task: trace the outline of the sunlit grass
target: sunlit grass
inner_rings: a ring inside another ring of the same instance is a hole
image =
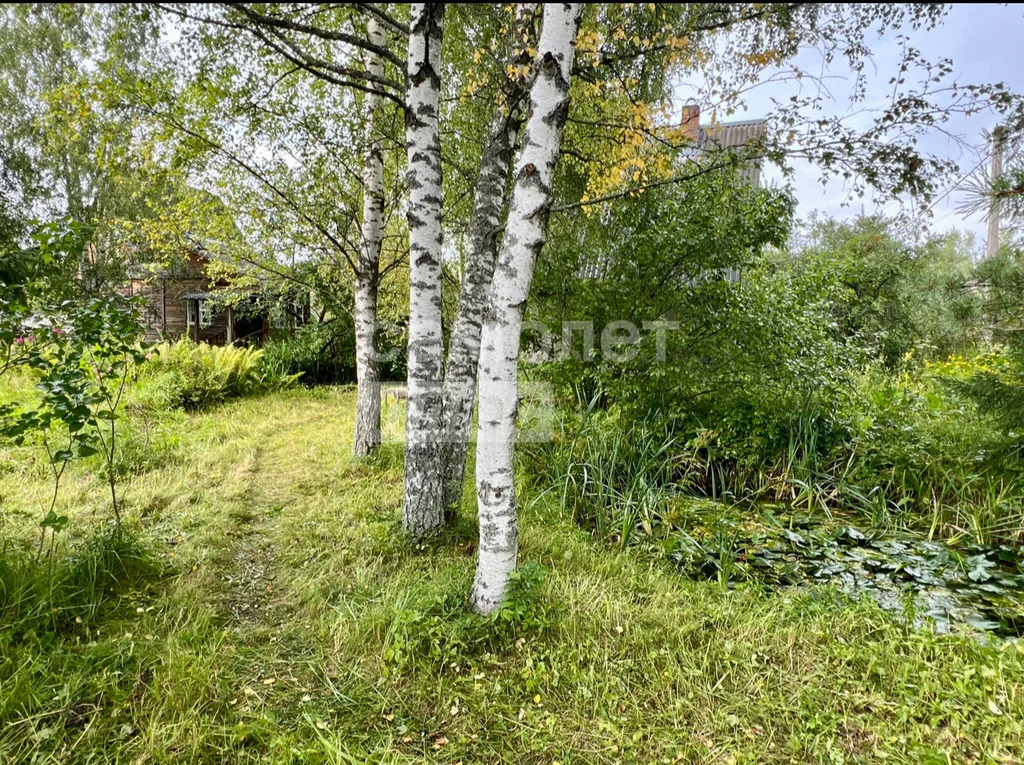
[[[900,625],[870,603],[850,603],[826,589],[776,595],[689,581],[645,558],[599,545],[561,509],[555,492],[523,496],[522,558],[548,570],[507,624],[493,624],[466,612],[465,600],[473,574],[475,525],[465,519],[442,538],[422,547],[411,546],[398,534],[402,488],[400,443],[388,443],[377,457],[361,463],[349,457],[354,396],[348,389],[316,389],[236,401],[204,414],[161,418],[170,457],[146,462],[125,477],[128,530],[144,541],[153,562],[174,572],[113,593],[75,629],[58,631],[9,619],[0,624],[0,757],[6,762],[95,763],[612,762],[1015,762],[1024,758],[1024,650],[1012,643],[985,645],[968,636],[939,636]],[[32,548],[46,477],[27,450],[0,452],[0,484],[7,540]],[[103,485],[87,465],[75,466],[60,508],[71,516],[71,548],[103,530],[109,520]]]

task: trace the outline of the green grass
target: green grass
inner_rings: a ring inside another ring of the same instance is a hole
[[[870,603],[850,603],[826,589],[770,595],[687,580],[647,560],[597,545],[558,507],[556,491],[523,505],[522,558],[545,566],[546,578],[531,566],[504,621],[493,623],[467,613],[464,603],[473,574],[475,525],[467,519],[429,546],[411,547],[398,534],[402,485],[400,444],[390,443],[371,461],[349,458],[354,394],[345,389],[316,389],[237,401],[207,413],[158,421],[160,459],[146,460],[143,440],[124,496],[130,530],[159,565],[155,576],[114,588],[77,622],[58,628],[12,616],[0,623],[0,761],[16,763],[443,763],[1018,762],[1024,760],[1024,646],[1008,643],[986,645],[969,636],[942,636],[900,625]],[[0,502],[8,544],[34,543],[37,512],[46,497],[45,467],[26,451],[0,452]],[[108,515],[103,482],[84,465],[72,470],[58,510],[73,517],[67,544],[73,551],[104,528]]]

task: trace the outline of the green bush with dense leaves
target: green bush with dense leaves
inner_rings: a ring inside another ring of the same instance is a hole
[[[877,218],[811,224],[796,247],[780,248],[788,229],[786,201],[770,190],[752,190],[719,176],[686,189],[646,194],[555,230],[549,260],[538,265],[538,286],[528,313],[557,333],[557,320],[593,321],[594,348],[586,355],[573,348],[529,369],[530,378],[552,383],[562,410],[561,439],[526,451],[535,471],[555,485],[574,514],[602,536],[628,540],[637,520],[661,513],[666,490],[733,502],[778,501],[810,512],[862,512],[867,524],[914,529],[982,544],[1020,541],[1024,487],[1020,465],[1020,365],[1016,364],[1021,277],[1010,252],[975,266],[969,240],[953,235],[913,243],[899,236],[893,224]],[[640,328],[645,322],[670,321],[660,350],[655,332],[643,331],[626,353],[611,354],[598,343],[603,328],[623,319]],[[956,375],[945,361],[952,353],[968,362]],[[996,365],[990,346],[993,339],[1007,344]],[[729,206],[730,215],[711,214],[714,199]],[[723,279],[723,268],[741,268],[740,279]],[[527,334],[527,349],[538,347],[535,338]],[[656,454],[663,464],[647,468]]]
[[[350,323],[333,322],[322,324],[308,324],[300,328],[292,335],[271,340],[264,347],[263,363],[267,369],[282,376],[301,375],[300,382],[305,385],[351,383],[356,381],[354,334]]]

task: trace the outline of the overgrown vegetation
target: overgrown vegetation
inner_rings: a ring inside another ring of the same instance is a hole
[[[149,350],[146,355],[146,363],[140,367],[141,386],[149,404],[158,408],[183,408],[191,410],[207,408],[232,398],[286,388],[300,378],[302,372],[288,373],[279,371],[272,362],[267,361],[264,351],[254,348],[198,344],[186,339],[171,343],[162,343]]]
[[[271,340],[264,348],[264,362],[268,368],[282,375],[298,375],[302,384],[307,385],[350,383],[355,381],[355,366],[354,362],[355,348],[354,333],[350,324],[333,323],[306,325],[297,330],[294,336]]]
[[[1024,762],[1024,269],[1018,235],[1024,209],[1024,98],[1002,83],[965,83],[949,59],[928,60],[912,41],[944,20],[942,4],[414,4],[182,4],[16,4],[0,9],[0,605],[0,759],[14,763],[559,763]],[[756,183],[766,162],[789,174],[797,157],[860,196],[913,200],[916,219],[795,220],[793,190]],[[982,259],[967,236],[927,236],[919,224],[970,175],[977,180],[976,209],[1003,210],[1003,250]],[[1005,176],[991,179],[926,150],[935,134],[984,114],[1007,147]],[[478,392],[476,490],[454,499]],[[773,89],[764,119],[723,126],[761,84]],[[837,63],[851,88],[840,114],[829,106]],[[799,64],[808,49],[822,54],[818,75]],[[245,347],[218,347],[170,339],[186,335]]]
[[[0,563],[0,621],[5,639],[24,645],[33,642],[52,645],[55,641],[72,640],[88,632],[94,624],[109,618],[111,603],[124,593],[144,591],[147,585],[159,579],[161,567],[147,547],[130,531],[122,526],[115,526],[78,542],[58,555],[53,545],[49,548],[46,565],[39,565],[38,551],[18,549],[18,540],[5,539],[5,547]]]
[[[27,641],[14,638],[19,622],[8,616],[0,627],[0,750],[9,762],[44,758],[64,762],[415,762],[714,762],[726,756],[741,762],[1020,760],[1024,653],[1016,643],[983,643],[971,636],[943,635],[893,619],[870,600],[851,600],[826,587],[768,595],[750,584],[731,589],[685,577],[631,554],[605,550],[562,513],[554,495],[525,494],[522,554],[527,561],[508,606],[492,623],[468,612],[463,602],[473,570],[469,522],[422,549],[411,549],[398,534],[401,463],[389,446],[370,464],[349,457],[353,394],[321,387],[241,400],[183,418],[173,429],[185,445],[179,462],[158,466],[132,481],[124,498],[134,528],[152,542],[151,558],[174,569],[173,579],[141,581],[109,593],[95,614],[61,632]],[[6,507],[31,508],[47,491],[41,468],[5,450],[0,488]],[[82,536],[103,513],[104,484],[86,463],[77,463],[64,502]],[[29,518],[5,532],[9,538],[32,535]]]
[[[815,224],[803,238],[804,246],[751,257],[741,244],[759,239],[753,232],[731,251],[717,249],[712,262],[701,254],[700,239],[690,239],[688,222],[672,224],[671,205],[658,227],[647,228],[660,195],[634,203],[645,233],[627,259],[611,250],[597,259],[614,275],[600,280],[577,279],[556,295],[541,293],[533,315],[542,320],[548,310],[611,320],[610,288],[625,296],[619,308],[635,324],[664,319],[668,305],[674,323],[657,350],[652,331],[635,345],[628,358],[606,358],[597,348],[589,358],[570,348],[558,361],[537,366],[533,376],[552,382],[561,403],[560,437],[530,450],[531,466],[600,537],[627,541],[662,514],[665,492],[734,503],[786,503],[795,512],[820,515],[854,513],[858,524],[882,530],[914,530],[955,544],[1021,545],[1023,481],[1016,424],[1016,320],[1012,307],[1020,299],[1012,253],[974,266],[965,241],[953,236],[914,246],[903,242],[882,220]],[[649,274],[675,269],[676,280],[651,292]],[[745,263],[741,282],[725,282],[717,268]],[[556,253],[548,267],[559,280],[567,279]],[[602,228],[589,232],[600,254],[604,245]],[[625,225],[633,220],[629,203],[618,211]],[[755,231],[764,224],[748,214],[747,222]],[[694,238],[704,230],[700,219],[694,224]]]

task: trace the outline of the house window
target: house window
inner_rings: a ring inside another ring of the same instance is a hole
[[[207,329],[212,326],[213,320],[213,314],[212,307],[209,301],[196,299],[187,300],[187,323],[188,327],[195,327],[198,318],[199,325],[201,329]]]

